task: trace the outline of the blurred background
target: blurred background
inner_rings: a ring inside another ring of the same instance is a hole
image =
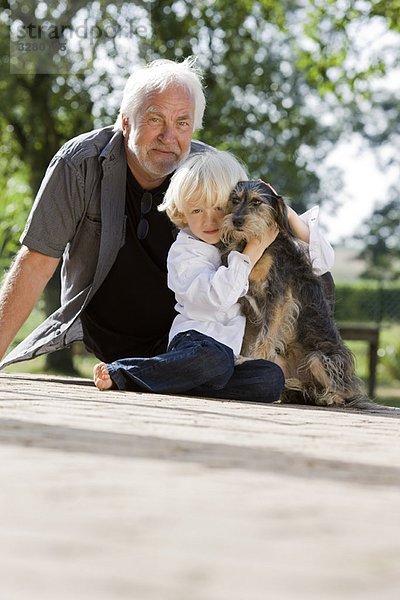
[[[230,150],[244,161],[251,176],[268,179],[298,212],[318,203],[321,207],[321,221],[336,251],[336,318],[351,349],[356,354],[358,374],[369,384],[372,355],[379,355],[374,393],[379,402],[400,405],[400,124],[400,5],[398,0],[221,0],[109,2],[29,2],[0,0],[0,33],[0,271],[2,277],[19,247],[18,240],[49,160],[66,140],[91,129],[114,123],[125,82],[136,66],[160,57],[176,60],[195,54],[204,73],[207,100],[204,127],[196,137],[218,148]],[[66,373],[89,376],[94,359],[87,355],[79,343],[71,349],[17,365],[7,370]],[[59,303],[56,278],[18,336],[18,342]]]

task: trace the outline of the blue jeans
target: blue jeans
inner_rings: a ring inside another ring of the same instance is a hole
[[[233,350],[212,338],[193,330],[189,330],[175,336],[171,342],[166,353],[150,358],[128,358],[115,361],[107,365],[111,379],[120,390],[141,391],[170,394],[180,394],[270,403],[278,400],[284,386],[284,376],[279,366],[267,360],[250,360],[235,366]]]

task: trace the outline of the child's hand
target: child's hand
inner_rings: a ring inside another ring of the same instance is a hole
[[[248,241],[242,253],[245,254],[250,258],[250,260],[253,267],[261,257],[266,249],[266,248],[270,246],[276,238],[279,232],[278,228],[275,224],[265,230],[261,239],[256,239],[254,238]]]

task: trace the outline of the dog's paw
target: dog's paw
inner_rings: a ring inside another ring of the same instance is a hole
[[[240,355],[239,356],[235,358],[235,366],[242,364],[245,362],[249,361],[254,359]]]

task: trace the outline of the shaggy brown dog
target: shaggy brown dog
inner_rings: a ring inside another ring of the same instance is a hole
[[[222,239],[228,250],[242,250],[248,238],[260,237],[265,228],[277,223],[279,230],[277,238],[266,250],[250,274],[248,294],[241,299],[243,311],[248,321],[241,355],[246,357],[270,359],[283,366],[287,376],[285,389],[280,401],[328,406],[350,406],[365,407],[372,404],[363,393],[361,381],[354,375],[354,357],[342,341],[325,297],[320,278],[314,274],[308,257],[294,237],[289,225],[286,206],[281,196],[277,195],[271,186],[260,181],[239,182],[231,194],[222,232]]]

